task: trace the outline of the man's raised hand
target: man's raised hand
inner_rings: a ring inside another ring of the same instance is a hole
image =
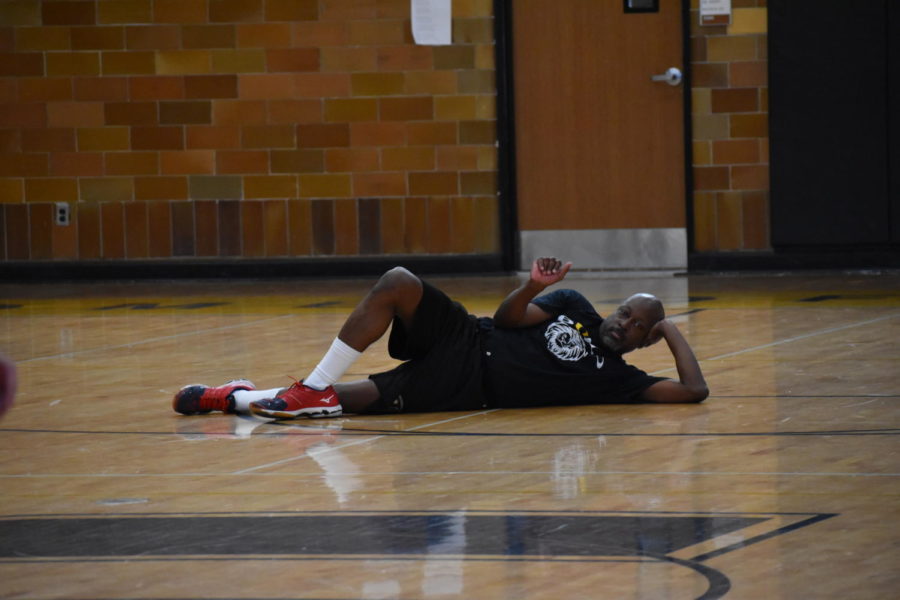
[[[571,262],[564,263],[555,257],[540,257],[535,260],[532,266],[530,276],[532,280],[546,287],[551,285],[560,281],[565,277],[572,265]]]

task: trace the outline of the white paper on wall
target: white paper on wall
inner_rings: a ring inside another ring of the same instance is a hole
[[[451,0],[411,0],[411,10],[412,32],[415,43],[421,45],[448,45],[452,43],[451,13]]]

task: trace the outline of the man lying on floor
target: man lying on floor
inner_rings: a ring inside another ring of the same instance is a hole
[[[708,388],[691,347],[674,324],[665,318],[663,304],[654,296],[643,293],[632,295],[610,317],[602,318],[587,299],[575,290],[561,289],[539,296],[546,288],[563,280],[572,265],[553,258],[539,258],[533,263],[529,279],[503,301],[492,318],[473,316],[460,304],[401,266],[387,271],[351,313],[325,355],[308,377],[287,388],[260,390],[243,378],[215,387],[192,385],[184,387],[173,397],[173,410],[183,414],[199,414],[213,411],[246,412],[277,419],[337,417],[344,411],[352,413],[421,412],[636,402],[675,403],[702,402],[708,395]],[[337,383],[364,350],[384,335],[390,327],[389,355],[404,362],[391,370],[358,381]],[[622,360],[625,353],[652,345],[664,338],[674,358],[679,380],[651,376]]]

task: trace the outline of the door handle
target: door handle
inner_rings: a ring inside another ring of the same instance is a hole
[[[681,70],[675,67],[670,67],[665,73],[651,76],[651,80],[665,82],[671,86],[678,86],[682,80],[682,74]]]

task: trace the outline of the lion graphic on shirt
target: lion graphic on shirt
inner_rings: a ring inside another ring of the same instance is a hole
[[[579,332],[574,326],[574,322],[567,317],[560,315],[557,321],[550,324],[545,331],[545,337],[548,343],[548,350],[559,359],[566,361],[577,361],[591,354],[589,342]]]

